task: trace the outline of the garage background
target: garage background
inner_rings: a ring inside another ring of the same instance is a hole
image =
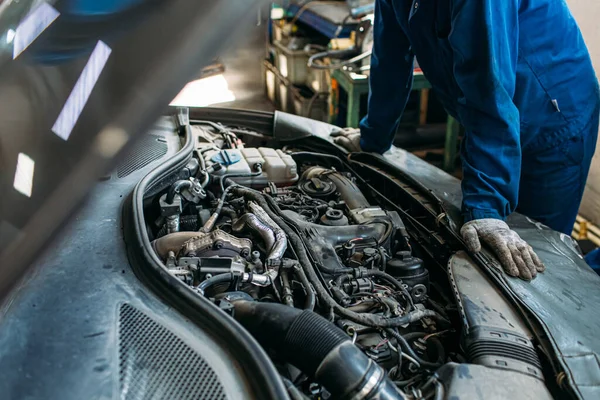
[[[593,64],[600,77],[600,3],[596,0],[568,0],[567,2],[581,29],[592,57]],[[580,213],[583,217],[593,222],[596,226],[600,225],[600,140],[599,140],[587,183],[585,195],[581,206]]]

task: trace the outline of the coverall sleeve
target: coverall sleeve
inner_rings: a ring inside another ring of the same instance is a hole
[[[489,218],[505,219],[517,206],[521,166],[520,123],[519,111],[512,100],[515,92],[519,34],[518,14],[519,0],[508,0],[500,2],[493,0],[453,0],[451,15],[451,31],[448,39],[453,52],[454,61],[453,70],[459,89],[457,113],[465,129],[465,136],[461,150],[463,169],[462,191],[463,195],[462,211],[466,222],[474,219]]]
[[[391,147],[399,121],[406,105],[412,87],[414,55],[411,53],[409,40],[397,20],[391,0],[376,0],[373,31],[374,41],[371,59],[370,78],[370,89],[368,103],[368,115],[360,122],[361,134],[361,148],[366,151],[381,153],[385,152]]]

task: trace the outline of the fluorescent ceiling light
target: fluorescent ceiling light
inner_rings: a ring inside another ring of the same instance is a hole
[[[285,11],[283,8],[279,7],[273,7],[271,10],[270,15],[271,13],[271,19],[275,20],[282,19],[285,17]]]
[[[47,3],[42,3],[23,19],[12,36],[14,37],[9,41],[9,36],[7,32],[7,42],[13,41],[13,60],[17,57],[61,14]]]
[[[52,128],[53,133],[67,141],[88,99],[108,59],[111,52],[111,48],[101,41],[98,41],[96,46],[68,98]]]
[[[32,194],[33,180],[35,164],[34,160],[30,158],[30,157],[23,153],[19,153],[17,163],[13,186],[17,191],[30,198]]]
[[[9,45],[12,42],[16,34],[16,33],[13,29],[9,29],[7,32],[6,37],[6,41]],[[14,52],[14,47],[13,50]]]
[[[193,81],[187,84],[171,103],[172,106],[200,107],[221,103],[234,101],[236,98],[233,92],[229,90],[228,83],[223,74],[213,76]]]

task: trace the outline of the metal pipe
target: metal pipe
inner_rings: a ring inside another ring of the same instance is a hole
[[[287,238],[284,231],[268,216],[264,209],[254,202],[248,201],[248,207],[253,213],[247,213],[241,218],[235,221],[232,227],[233,230],[239,232],[246,226],[261,236],[265,244],[267,252],[267,256],[265,264],[266,272],[262,274],[248,274],[247,279],[252,283],[259,286],[268,286],[273,283],[279,274],[279,265],[287,248]]]
[[[175,233],[171,233],[153,241],[152,246],[158,256],[164,261],[167,257],[169,251],[173,251],[176,253],[180,250],[187,241],[191,239],[199,236],[199,232],[177,232]]]
[[[256,215],[251,213],[247,213],[238,219],[233,222],[232,227],[233,232],[239,233],[246,227],[253,231],[261,237],[265,245],[266,253],[270,253],[275,243],[275,236],[273,230],[268,226],[261,221]]]
[[[287,249],[287,238],[285,233],[269,216],[264,209],[254,202],[251,201],[247,203],[250,209],[259,220],[271,229],[274,235],[275,241],[272,245],[266,260],[280,260]]]

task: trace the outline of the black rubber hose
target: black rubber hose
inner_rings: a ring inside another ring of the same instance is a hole
[[[339,288],[342,289],[342,286],[344,282],[351,279],[352,277],[352,275],[348,274],[342,274],[337,277],[335,281],[335,285]]]
[[[306,310],[301,310],[274,303],[263,303],[241,300],[232,302],[234,309],[233,317],[239,322],[264,346],[274,350],[276,354],[325,386],[334,398],[344,399],[352,398],[403,399],[402,395],[380,367],[363,353],[360,349],[352,344],[349,337],[339,328],[316,313]]]
[[[206,222],[200,230],[200,232],[208,233],[212,230],[216,222],[219,217],[227,196],[228,194],[236,185],[234,182],[232,185],[223,190],[222,194],[218,201],[214,211],[210,218]]]
[[[432,308],[445,318],[447,317],[447,313],[445,309],[439,304],[430,298],[428,298],[427,301],[430,307]]]
[[[314,312],[289,307],[275,303],[265,303],[242,301],[235,301],[234,306],[234,318],[239,322],[264,345],[273,349],[285,360],[294,365],[307,374],[312,376],[326,356],[341,343],[351,339],[342,330]]]
[[[378,249],[381,259],[381,270],[385,272],[387,265],[387,257],[385,251],[383,247],[379,247],[379,249]]]
[[[222,192],[226,191],[225,190],[225,180],[227,180],[233,178],[243,178],[260,176],[263,172],[262,167],[260,165],[256,167],[256,171],[251,173],[236,173],[226,174],[219,176],[215,176],[212,178],[219,178],[219,185]]]
[[[285,304],[291,307],[294,307],[294,302],[293,295],[290,284],[287,270],[284,269],[280,271],[280,275],[283,289],[283,300]]]
[[[174,200],[175,195],[181,192],[183,189],[192,187],[192,182],[188,180],[181,180],[174,182],[170,187],[167,194],[166,201],[167,203],[172,204]]]
[[[433,369],[439,368],[443,364],[439,363],[434,363],[424,360],[419,356],[418,356],[414,350],[410,345],[405,337],[401,335],[393,329],[386,329],[386,332],[392,336],[397,339],[398,343],[405,352],[410,356],[420,363],[420,366]]]
[[[197,288],[199,292],[203,295],[207,289],[215,285],[222,283],[232,282],[235,276],[231,273],[222,274],[216,275],[210,278],[205,280],[199,284]]]
[[[337,301],[341,303],[345,301],[348,301],[349,297],[345,291],[343,286],[344,282],[350,280],[353,276],[347,273],[343,273],[336,278],[335,282],[335,286],[330,288],[332,294]],[[351,310],[354,311],[356,310]]]
[[[221,215],[223,215],[229,217],[231,220],[232,221],[236,219],[237,219],[238,215],[236,211],[232,208],[228,207],[222,207],[221,211]]]
[[[445,357],[445,350],[441,342],[436,338],[436,337],[432,336],[427,339],[427,342],[431,343],[434,347],[436,351],[437,358],[436,363],[443,364]],[[425,332],[412,332],[403,335],[407,342],[413,341],[416,339],[423,338],[429,334]]]
[[[302,268],[306,274],[309,281],[314,287],[320,300],[322,300],[325,306],[332,309],[339,315],[360,324],[373,327],[385,328],[401,326],[414,322],[426,317],[431,317],[440,320],[445,321],[440,315],[431,310],[416,310],[402,316],[390,318],[374,314],[359,314],[346,309],[337,303],[329,294],[319,279],[314,269],[302,240],[289,226],[284,219],[279,216],[274,210],[281,214],[281,211],[273,198],[264,196],[257,191],[247,188],[238,186],[234,190],[237,194],[251,199],[261,206],[278,225],[284,230],[298,257]]]
[[[407,289],[402,285],[402,283],[390,275],[384,272],[379,270],[374,270],[372,269],[367,271],[362,275],[368,277],[376,277],[389,283],[393,285],[397,289],[403,293],[409,303],[410,307],[409,310],[414,309],[414,304],[411,296]]]
[[[316,302],[315,295],[313,291],[312,286],[309,281],[303,269],[302,269],[300,265],[294,267],[294,271],[300,280],[306,292],[306,296],[304,308],[306,310],[310,310],[310,311],[314,310]]]

